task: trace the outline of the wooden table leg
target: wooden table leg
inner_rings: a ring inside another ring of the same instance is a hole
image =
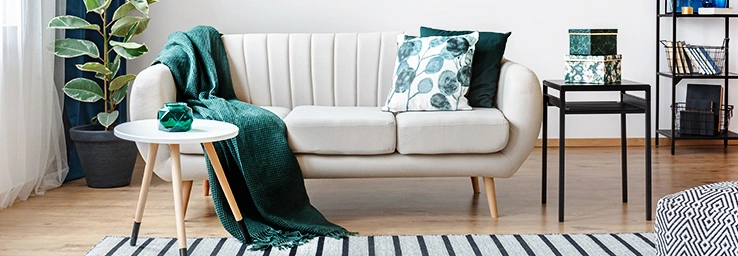
[[[218,179],[218,182],[225,195],[234,217],[243,235],[244,239],[246,243],[251,244],[252,240],[249,234],[244,222],[238,206],[231,189],[220,162],[217,154],[212,143],[208,142],[206,143],[202,143],[210,160],[211,164]]]
[[[210,184],[208,179],[205,179],[203,182],[203,196],[209,196],[210,194]]]
[[[172,171],[172,180],[175,214],[179,252],[180,256],[184,256],[188,255],[184,218],[184,210],[182,194],[182,180],[181,173],[180,150],[180,144],[170,144],[170,151]]]
[[[183,211],[185,218],[187,211],[190,197],[193,184],[194,181],[190,180],[188,181],[183,181],[182,189],[183,195],[182,193],[183,199]]]
[[[153,171],[155,165],[156,157],[159,145],[160,144],[152,143],[149,146],[149,150],[147,155],[145,167],[137,205],[132,232],[130,240],[130,245],[135,247],[137,240],[138,236],[143,213],[144,211],[151,179]]]

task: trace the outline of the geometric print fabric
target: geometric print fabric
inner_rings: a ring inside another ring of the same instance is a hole
[[[723,182],[701,186],[663,197],[658,201],[655,225],[657,255],[738,255],[738,182]]]

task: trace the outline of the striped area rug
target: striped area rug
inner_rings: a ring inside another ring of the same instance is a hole
[[[189,254],[196,256],[202,255],[295,256],[331,256],[364,255],[389,256],[393,255],[420,256],[441,255],[445,256],[490,255],[655,255],[655,235],[651,233],[614,233],[612,234],[571,234],[527,235],[434,235],[412,236],[356,236],[341,240],[319,237],[302,246],[284,250],[270,249],[263,251],[250,251],[247,246],[232,238],[198,238],[188,239]],[[86,255],[94,256],[99,255],[179,255],[175,238],[139,238],[137,247],[129,246],[129,237],[114,237],[110,236],[105,238],[92,248]]]

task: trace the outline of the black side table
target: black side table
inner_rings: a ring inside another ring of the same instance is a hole
[[[559,139],[559,210],[558,214],[559,222],[564,222],[565,176],[565,114],[621,114],[621,150],[622,172],[622,199],[625,204],[628,200],[627,189],[627,153],[626,130],[626,114],[645,114],[646,125],[645,130],[646,164],[645,168],[646,182],[646,220],[652,220],[652,188],[651,115],[651,92],[650,85],[636,82],[623,80],[621,83],[604,85],[600,84],[568,84],[561,80],[544,80],[543,85],[543,98],[544,102],[543,113],[542,148],[542,204],[546,204],[547,176],[547,122],[548,106],[554,106],[559,107],[560,116]],[[604,91],[620,91],[620,101],[586,101],[566,102],[566,92],[601,92]],[[627,91],[645,91],[645,99],[628,94]],[[559,91],[560,98],[547,93],[549,88]]]

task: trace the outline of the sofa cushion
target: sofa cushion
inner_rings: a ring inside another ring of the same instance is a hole
[[[396,144],[396,135],[395,120],[393,114],[381,111],[379,107],[336,107],[314,106],[301,106],[293,109],[285,119],[288,131],[288,138],[290,146],[295,153],[346,155],[373,155],[394,153]]]
[[[278,116],[282,119],[285,119],[287,116],[291,111],[290,109],[284,107],[272,106],[259,106],[273,113]]]
[[[464,96],[469,88],[472,72],[472,61],[478,37],[477,31],[463,35],[444,37],[435,37],[415,38],[404,35],[398,35],[398,48],[392,87],[388,94],[386,106],[382,110],[393,112],[416,111],[433,111],[472,110]]]
[[[476,46],[472,66],[472,73],[471,84],[467,94],[465,95],[471,107],[495,107],[496,103],[495,101],[501,69],[501,63],[505,50],[507,41],[511,33],[479,32],[479,40]],[[435,29],[427,27],[420,27],[420,37],[435,36],[449,36],[466,34],[472,31],[450,31]]]
[[[397,146],[398,152],[402,154],[445,154],[468,153],[493,153],[502,150],[507,144],[509,133],[509,124],[500,110],[492,108],[484,108],[471,111],[449,112],[410,112],[400,113],[396,115],[398,141]]]
[[[200,144],[182,144],[180,148],[180,153],[183,154],[200,154],[200,155],[204,154],[202,148]],[[290,109],[282,107],[266,106],[260,106],[263,108],[273,113],[283,119],[290,113]]]

